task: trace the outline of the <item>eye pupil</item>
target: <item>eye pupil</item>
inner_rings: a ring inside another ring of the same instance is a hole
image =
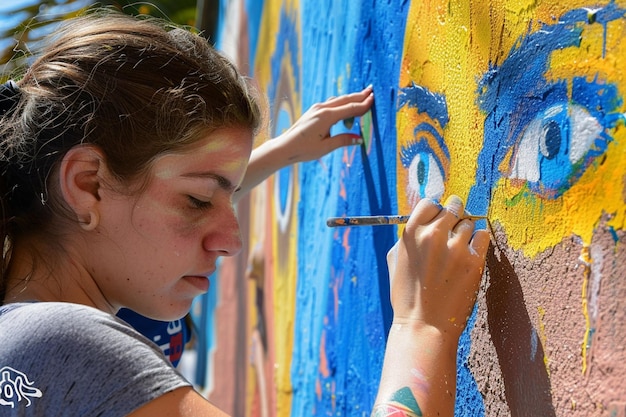
[[[561,140],[561,129],[559,125],[556,121],[553,120],[548,122],[544,130],[545,134],[544,138],[545,142],[545,146],[542,149],[542,153],[546,159],[551,160],[555,158],[558,154],[560,150]]]
[[[421,185],[425,183],[426,177],[426,165],[423,160],[420,160],[417,165],[416,170],[417,177],[418,183],[419,184]]]

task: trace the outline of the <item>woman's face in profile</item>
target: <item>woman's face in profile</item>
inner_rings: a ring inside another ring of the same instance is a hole
[[[159,157],[154,163],[147,188],[139,196],[119,194],[110,189],[102,190],[99,236],[90,260],[92,275],[107,302],[115,308],[127,307],[151,318],[169,320],[180,318],[188,312],[193,298],[207,291],[209,287],[208,276],[214,272],[218,257],[235,255],[241,248],[240,230],[232,204],[233,194],[243,179],[252,147],[252,133],[249,129],[227,128],[214,131],[184,151]]]

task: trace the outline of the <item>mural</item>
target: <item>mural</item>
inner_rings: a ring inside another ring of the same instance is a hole
[[[269,128],[257,140],[270,140],[296,120],[312,103],[373,84],[377,101],[370,115],[359,122],[367,144],[335,151],[319,160],[283,169],[261,185],[238,208],[247,244],[239,258],[224,261],[216,278],[218,292],[198,301],[196,315],[200,328],[200,386],[211,400],[236,416],[368,415],[375,397],[387,330],[391,321],[385,255],[402,229],[396,226],[328,229],[324,219],[339,215],[407,214],[422,197],[441,199],[455,193],[468,200],[468,212],[489,217],[479,226],[491,229],[493,241],[477,305],[459,344],[456,415],[487,416],[626,416],[626,232],[626,123],[624,97],[626,86],[626,1],[527,1],[521,0],[365,2],[294,0],[222,0],[219,44],[268,96]]]

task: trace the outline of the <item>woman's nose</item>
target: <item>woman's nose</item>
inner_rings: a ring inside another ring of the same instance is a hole
[[[211,221],[214,227],[205,237],[203,245],[206,251],[219,251],[221,256],[233,256],[239,253],[242,248],[242,242],[239,224],[234,209],[232,207],[224,210],[222,215],[216,218]]]

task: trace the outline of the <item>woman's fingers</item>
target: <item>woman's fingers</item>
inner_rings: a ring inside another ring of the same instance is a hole
[[[327,100],[319,105],[320,110],[328,112],[330,118],[335,123],[347,118],[361,116],[367,112],[371,107],[373,103],[373,92],[370,86],[360,92],[344,95]]]
[[[433,200],[429,199],[422,199],[415,207],[407,225],[407,230],[410,235],[417,236],[421,227],[431,225],[435,226],[440,232],[432,237],[429,244],[422,247],[421,251],[427,250],[427,246],[434,249],[436,244],[434,236],[439,236],[440,251],[444,249],[451,244],[461,250],[458,254],[466,253],[477,256],[476,261],[481,262],[485,259],[490,240],[489,232],[485,230],[476,230],[474,220],[463,217],[467,215],[464,208],[464,202],[457,195],[451,195],[446,201],[443,207]]]
[[[462,219],[457,221],[456,225],[452,229],[452,233],[450,237],[457,238],[465,244],[469,244],[470,240],[471,240],[475,230],[475,221],[468,219]]]
[[[435,220],[443,211],[443,207],[439,203],[432,199],[424,198],[419,201],[415,208],[414,208],[407,225],[415,226],[424,225],[428,224]]]
[[[458,219],[461,218],[464,211],[464,204],[460,197],[456,195],[451,195],[445,202],[444,206],[448,212]]]
[[[478,254],[482,258],[480,259],[485,259],[486,255],[490,242],[490,233],[486,230],[479,230],[474,233],[470,242],[470,250],[474,253]]]
[[[440,317],[465,317],[472,306],[473,298],[467,294],[475,294],[484,266],[484,261],[489,242],[489,233],[485,230],[475,230],[475,222],[465,217],[464,202],[457,196],[453,195],[447,199],[444,207],[429,198],[420,200],[413,211],[400,240],[392,247],[387,256],[391,282],[392,305],[398,318],[424,321],[439,327],[446,327],[451,324]]]
[[[341,95],[335,97],[331,97],[322,103],[319,104],[323,107],[337,107],[342,106],[347,104],[356,103],[363,101],[373,93],[373,89],[370,85],[359,92]]]

